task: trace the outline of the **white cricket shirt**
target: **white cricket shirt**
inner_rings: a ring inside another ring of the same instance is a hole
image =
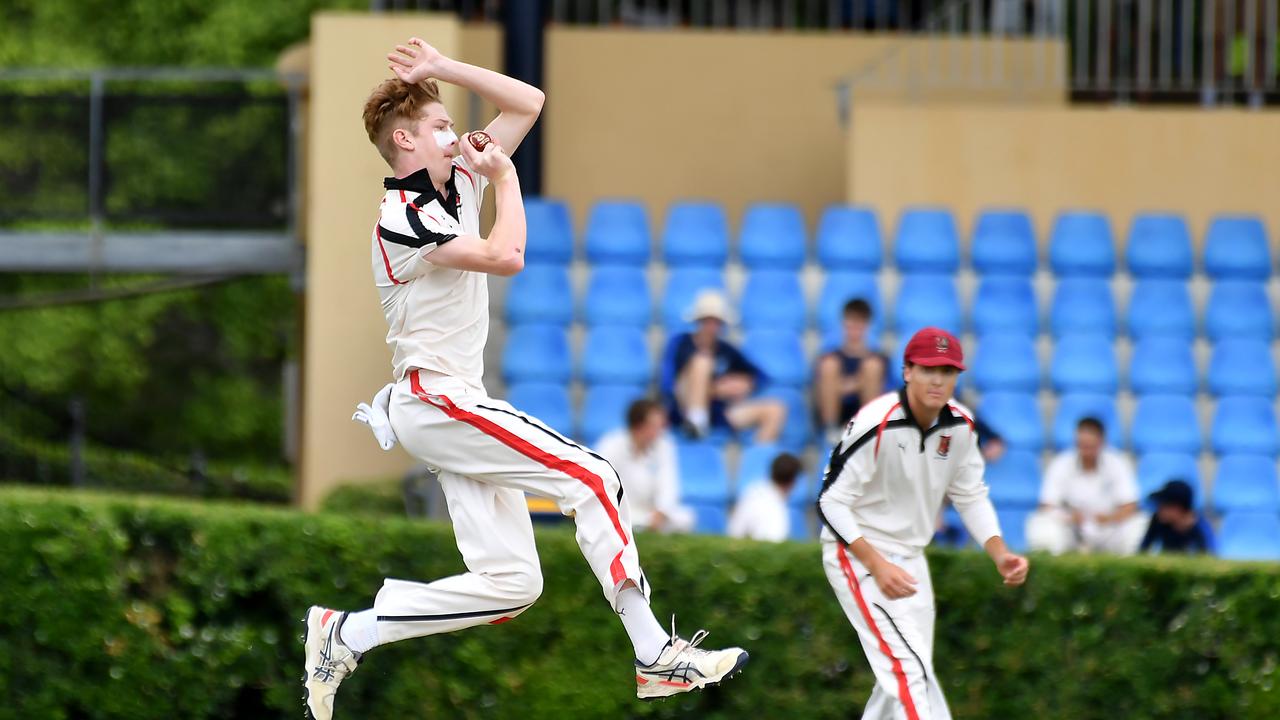
[[[822,540],[850,543],[861,537],[881,552],[911,557],[920,554],[931,541],[944,497],[949,497],[971,535],[980,545],[1001,532],[983,477],[985,467],[969,410],[951,400],[930,429],[922,430],[911,416],[904,391],[884,395],[863,407],[846,428],[829,461],[817,509],[823,523]]]
[[[671,518],[680,511],[679,500],[680,486],[676,446],[668,434],[661,435],[646,451],[638,451],[627,428],[620,428],[608,433],[597,442],[594,449],[610,463],[618,474],[626,493],[633,523],[636,527],[647,528],[656,510]]]
[[[788,538],[790,530],[790,516],[786,496],[773,481],[766,478],[753,484],[745,490],[732,511],[727,526],[727,533],[730,537],[750,539],[773,542],[782,542]]]
[[[388,326],[386,341],[392,350],[393,376],[398,382],[414,367],[450,375],[482,389],[483,353],[489,329],[489,300],[486,274],[437,266],[430,262],[430,252],[460,235],[480,235],[480,206],[487,180],[468,166],[460,155],[455,161],[443,195],[436,191],[425,168],[402,178],[387,178],[378,220],[372,235],[372,270]]]
[[[1086,471],[1080,461],[1078,451],[1065,451],[1054,457],[1047,467],[1041,489],[1040,502],[1045,505],[1076,510],[1091,516],[1112,513],[1122,505],[1138,502],[1140,494],[1133,467],[1127,458],[1115,450],[1104,448],[1099,454],[1097,465],[1093,471]]]

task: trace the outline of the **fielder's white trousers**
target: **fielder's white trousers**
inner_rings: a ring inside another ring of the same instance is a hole
[[[510,620],[533,604],[542,591],[542,579],[525,492],[548,497],[576,521],[576,540],[612,606],[623,583],[631,579],[647,597],[650,591],[640,568],[620,479],[607,461],[504,402],[458,380],[414,370],[392,390],[389,416],[396,436],[408,452],[437,471],[467,573],[425,583],[387,578],[375,600],[380,641],[389,642]]]
[[[862,720],[950,720],[951,716],[932,666],[935,611],[933,590],[927,561],[923,555],[909,558],[885,553],[886,559],[901,567],[918,581],[915,596],[891,601],[881,593],[870,573],[840,542],[823,542],[823,562],[827,577],[843,609],[856,631],[876,679],[876,684],[863,712]]]

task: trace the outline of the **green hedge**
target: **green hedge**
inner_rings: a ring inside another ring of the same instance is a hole
[[[283,510],[8,489],[0,492],[0,640],[1,718],[242,718],[297,717],[300,667],[297,618],[309,603],[365,607],[384,575],[428,579],[461,570],[449,528],[400,520],[300,514]],[[660,617],[677,609],[686,633],[702,625],[714,630],[708,644],[740,643],[754,654],[746,673],[725,688],[664,703],[635,702],[628,643],[567,531],[539,533],[547,590],[537,606],[507,625],[411,641],[374,651],[339,694],[339,718],[783,718],[846,718],[857,715],[872,683],[859,647],[823,577],[815,544],[766,545],[715,538],[641,537],[643,559],[656,588],[654,604]],[[1004,589],[984,556],[968,553],[937,553],[932,559],[940,609],[935,663],[957,718],[1275,718],[1280,712],[1276,681],[1280,567],[1176,560],[1038,559],[1025,589]]]

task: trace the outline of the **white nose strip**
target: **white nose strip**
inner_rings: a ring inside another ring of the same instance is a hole
[[[447,129],[443,130],[437,130],[432,133],[438,145],[442,150],[447,149],[459,139],[452,129]]]

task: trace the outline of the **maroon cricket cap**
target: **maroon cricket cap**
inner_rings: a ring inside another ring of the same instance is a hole
[[[917,332],[907,344],[904,354],[904,360],[913,364],[925,366],[952,366],[960,370],[965,370],[963,351],[959,340],[947,331],[934,327],[927,327]]]

